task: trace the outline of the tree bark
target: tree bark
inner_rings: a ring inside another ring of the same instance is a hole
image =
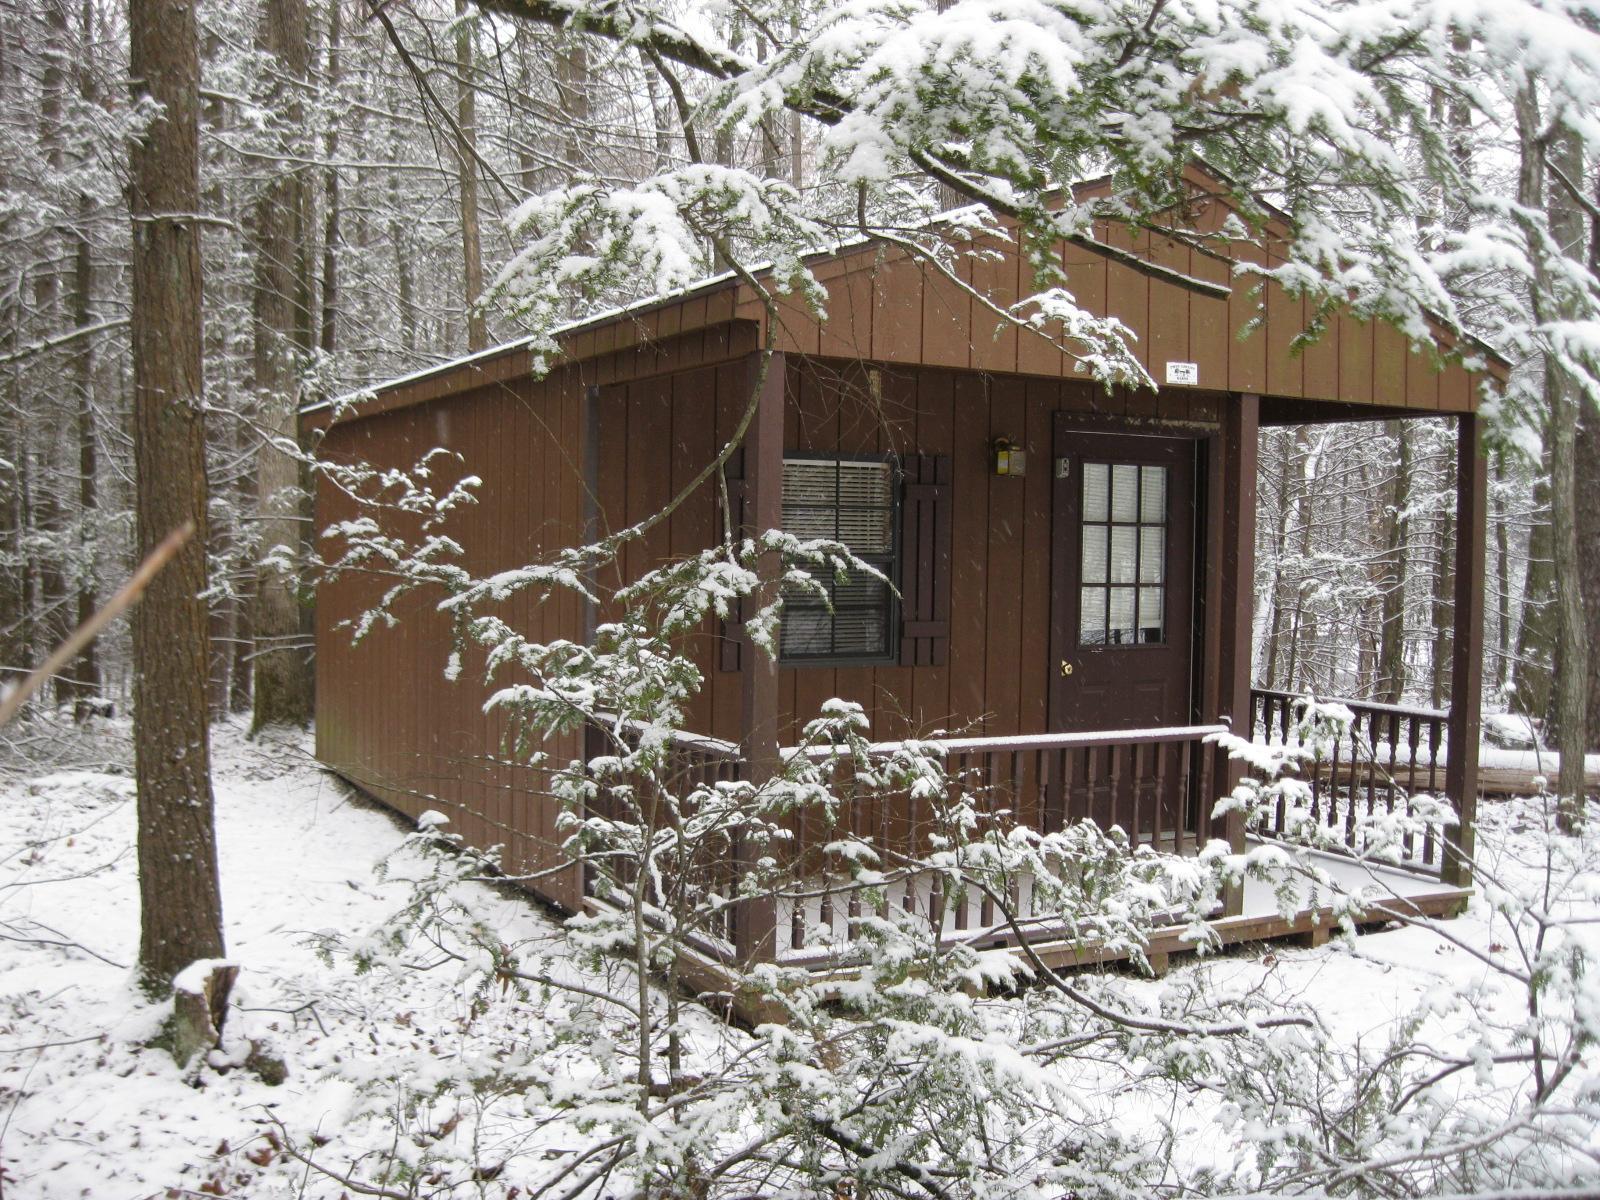
[[[474,28],[466,0],[456,0],[457,137],[456,144],[459,173],[459,194],[463,250],[467,340],[469,352],[475,353],[488,347],[487,322],[479,304],[484,289],[478,206],[478,188],[476,150],[476,106],[472,75],[474,60]]]
[[[308,654],[304,644],[297,584],[303,501],[297,446],[299,389],[310,309],[303,276],[306,191],[302,168],[278,164],[257,201],[255,212],[254,379],[265,437],[257,452],[258,557],[253,621],[255,646],[253,732],[272,725],[302,726],[309,722],[312,704]],[[303,0],[269,0],[263,9],[260,43],[288,79],[304,80],[308,73],[307,17]],[[279,85],[275,107],[290,132],[301,127],[301,106],[292,85]]]
[[[83,338],[74,359],[78,456],[79,557],[77,569],[76,625],[85,625],[98,608],[93,548],[96,523],[98,466],[93,338]],[[73,264],[71,310],[75,329],[88,328],[93,322],[94,263],[88,228],[94,206],[90,196],[81,193],[77,202],[78,223],[73,232]],[[97,99],[94,78],[87,59],[87,49],[92,43],[94,10],[92,0],[83,0],[81,19],[81,51],[78,57],[78,84],[80,97],[90,105]],[[100,693],[101,681],[96,642],[91,641],[75,662],[72,673],[79,701]],[[80,706],[80,717],[88,712]]]
[[[1511,650],[1510,548],[1506,499],[1508,480],[1504,453],[1494,454],[1490,493],[1494,505],[1491,517],[1494,533],[1496,598],[1496,655],[1492,676],[1495,693],[1504,693]]]
[[[177,972],[196,959],[222,957],[224,950],[209,768],[206,692],[208,656],[205,537],[207,519],[200,250],[197,111],[199,78],[195,7],[186,0],[129,0],[130,84],[134,104],[155,103],[161,113],[129,146],[130,178],[133,394],[138,550],[142,557],[174,529],[192,522],[195,533],[154,581],[133,614],[134,718],[141,915],[140,975],[147,991],[164,994]]]
[[[329,123],[324,142],[325,157],[330,165],[326,168],[324,189],[326,201],[322,273],[322,307],[318,344],[323,354],[332,355],[335,349],[337,334],[336,329],[339,306],[338,277],[338,255],[340,244],[340,178],[336,163],[339,146],[339,123],[335,121]],[[329,19],[326,82],[329,91],[336,95],[341,81],[342,0],[332,0]]]
[[[1533,514],[1527,549],[1527,565],[1523,580],[1521,610],[1511,682],[1510,704],[1513,710],[1527,717],[1542,719],[1547,715],[1552,691],[1556,617],[1552,563],[1552,529],[1550,521],[1549,448],[1546,444],[1542,464],[1532,490]]]
[[[1586,621],[1591,668],[1588,672],[1587,726],[1588,749],[1600,751],[1600,670],[1595,669],[1595,657],[1600,654],[1600,505],[1590,504],[1580,506],[1577,522],[1579,581]],[[1591,403],[1582,412],[1575,438],[1576,453],[1575,470],[1577,478],[1589,481],[1600,480],[1600,411]],[[1588,255],[1589,273],[1593,279],[1600,280],[1600,208],[1590,220]],[[1595,199],[1600,202],[1600,167],[1595,172]]]
[[[1410,552],[1409,529],[1410,478],[1413,468],[1412,432],[1405,421],[1390,421],[1390,432],[1397,444],[1397,466],[1384,516],[1385,550],[1380,578],[1381,594],[1380,645],[1378,660],[1379,687],[1377,697],[1381,703],[1401,704],[1405,689],[1405,600]]]
[[[1450,665],[1450,651],[1455,629],[1454,602],[1454,573],[1457,556],[1458,538],[1453,507],[1442,507],[1438,517],[1438,533],[1435,544],[1434,590],[1431,607],[1434,632],[1430,694],[1432,707],[1443,708],[1449,703]],[[1446,448],[1443,492],[1447,495],[1454,495],[1456,480],[1456,457],[1452,446]]]
[[[1589,662],[1588,633],[1579,581],[1577,514],[1576,437],[1581,392],[1556,354],[1544,354],[1545,441],[1550,466],[1551,564],[1555,587],[1555,633],[1560,652],[1554,680],[1552,711],[1560,760],[1558,781],[1559,825],[1568,832],[1576,831],[1582,821]],[[1537,103],[1531,84],[1518,96],[1517,113],[1521,154],[1518,199],[1526,209],[1545,209],[1552,249],[1535,242],[1531,296],[1535,325],[1572,316],[1572,304],[1547,262],[1551,254],[1582,255],[1583,216],[1560,188],[1544,188],[1552,152],[1569,179],[1585,178],[1582,144],[1574,134],[1558,131],[1552,147],[1542,132]]]
[[[1590,648],[1581,579],[1583,567],[1579,551],[1577,465],[1577,430],[1582,391],[1553,357],[1547,358],[1545,384],[1552,466],[1551,482],[1552,564],[1556,585],[1559,668],[1555,682],[1554,715],[1560,760],[1558,783],[1564,827],[1574,831],[1581,823],[1584,787],[1584,753],[1588,746],[1587,715],[1590,687]],[[1559,187],[1548,189],[1550,230],[1561,251],[1570,257],[1583,257],[1584,224],[1580,210]],[[1553,150],[1569,180],[1586,178],[1583,146],[1575,134],[1559,136]],[[1555,311],[1567,317],[1566,306],[1558,297]]]

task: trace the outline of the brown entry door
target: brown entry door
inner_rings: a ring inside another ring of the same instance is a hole
[[[1052,729],[1063,732],[1171,726],[1190,724],[1194,602],[1195,441],[1188,439],[1072,431],[1059,418],[1054,433],[1053,490],[1053,579],[1050,714]]]

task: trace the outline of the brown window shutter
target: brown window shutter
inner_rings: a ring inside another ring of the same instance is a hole
[[[736,541],[749,535],[746,516],[746,493],[744,471],[744,447],[735,448],[723,469],[727,486],[728,512],[734,526],[730,536]],[[719,670],[726,672],[738,672],[741,668],[743,602],[737,602],[729,617],[719,622],[720,645],[718,659]],[[717,507],[719,527],[724,521],[720,502]]]
[[[951,500],[952,461],[949,455],[917,455],[906,456],[902,461],[903,480],[901,514],[901,592],[900,663],[907,666],[943,666],[948,658],[951,557]]]

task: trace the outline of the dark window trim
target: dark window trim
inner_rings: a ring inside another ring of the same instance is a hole
[[[881,654],[865,655],[827,654],[793,656],[783,650],[781,628],[779,636],[779,665],[788,668],[826,667],[838,668],[899,665],[901,611],[900,590],[903,555],[900,530],[903,486],[903,473],[899,457],[893,454],[841,453],[786,449],[782,454],[783,461],[869,462],[886,463],[890,470],[890,569],[885,572],[891,584],[886,612],[885,651]]]

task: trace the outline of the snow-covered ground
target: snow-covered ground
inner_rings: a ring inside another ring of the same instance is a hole
[[[367,1087],[392,1070],[415,1072],[518,1044],[515,1012],[477,1013],[451,965],[410,973],[400,986],[380,971],[359,976],[344,959],[325,965],[310,942],[317,930],[365,931],[400,906],[407,893],[404,862],[384,881],[373,868],[404,841],[406,829],[315,767],[308,738],[253,743],[230,723],[213,732],[216,811],[228,954],[242,966],[227,1030],[239,1057],[248,1038],[284,1058],[289,1077],[274,1088],[244,1069],[206,1070],[186,1084],[165,1051],[141,1048],[171,1007],[146,1005],[131,982],[140,929],[134,853],[135,810],[131,772],[75,769],[40,775],[0,787],[0,1118],[0,1192],[9,1197],[137,1197],[181,1193],[300,1195],[306,1167],[274,1149],[267,1136],[281,1125],[310,1147],[319,1129],[338,1129],[353,1153],[396,1136]],[[555,934],[552,918],[532,905],[480,887],[477,899],[498,914],[509,939],[536,940]],[[439,1133],[417,1112],[398,1136],[423,1142]],[[341,1186],[313,1174],[303,1194],[338,1196]]]
[[[373,868],[405,841],[406,830],[317,769],[305,738],[252,742],[229,723],[214,733],[214,775],[229,956],[243,965],[228,1026],[228,1052],[238,1062],[253,1041],[285,1060],[288,1079],[273,1087],[224,1056],[186,1080],[165,1051],[143,1047],[168,1009],[145,1004],[131,984],[138,939],[133,787],[116,727],[99,734],[109,768],[11,771],[0,782],[0,1191],[8,1197],[137,1197],[171,1195],[338,1196],[352,1189],[302,1163],[285,1146],[315,1152],[323,1166],[358,1174],[382,1157],[417,1161],[457,1140],[464,1160],[536,1162],[544,1126],[532,1103],[512,1094],[486,1097],[476,1114],[415,1104],[428,1079],[510,1058],[549,1028],[553,1002],[478,1004],[453,965],[359,974],[345,957],[324,962],[312,945],[318,930],[361,934],[393,912],[406,897],[407,851],[384,879]],[[1491,975],[1472,952],[1504,953],[1482,900],[1450,928],[1461,946],[1416,929],[1391,931],[1313,950],[1275,947],[1190,965],[1222,990],[1262,990],[1309,999],[1341,1037],[1371,1038],[1438,990]],[[510,941],[552,942],[548,969],[564,975],[579,970],[555,948],[554,918],[520,898],[476,886],[474,900]],[[1513,806],[1489,806],[1482,835],[1491,858],[1517,847],[1527,814]],[[478,1184],[483,1196],[516,1196],[516,1172]],[[404,1103],[386,1100],[386,1080],[408,1081]],[[1137,985],[1154,1000],[1172,980]],[[1203,1098],[1188,1120],[1208,1122]],[[1600,887],[1589,898],[1600,918]],[[629,987],[623,977],[595,985]]]

